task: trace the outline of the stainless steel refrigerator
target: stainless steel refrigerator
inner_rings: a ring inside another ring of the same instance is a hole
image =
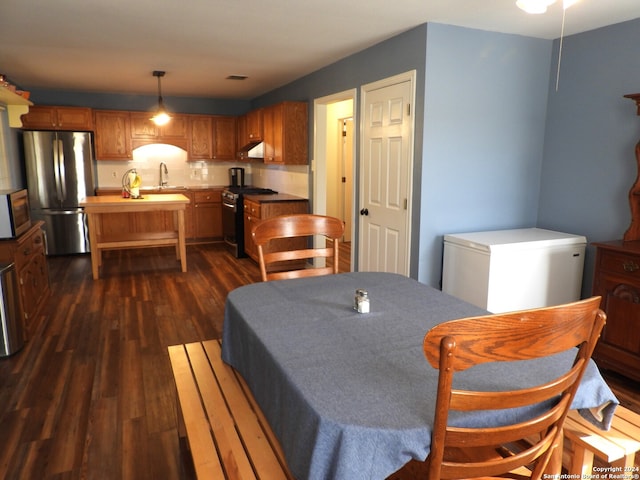
[[[89,239],[86,216],[79,203],[82,198],[95,195],[94,172],[95,168],[91,133],[84,132],[41,131],[24,131],[23,136],[25,151],[25,167],[32,221],[43,220],[47,244],[47,255],[63,255],[89,252]]]

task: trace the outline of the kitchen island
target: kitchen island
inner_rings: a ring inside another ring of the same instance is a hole
[[[187,205],[191,200],[182,194],[146,194],[140,199],[124,198],[119,195],[108,195],[83,198],[80,204],[85,210],[88,220],[91,253],[92,273],[94,280],[99,278],[99,271],[102,264],[102,252],[106,250],[135,248],[142,248],[162,246],[175,246],[177,259],[181,262],[182,272],[187,272],[185,236],[185,220],[184,213]],[[103,232],[102,225],[102,214],[112,214],[138,212],[155,212],[158,211],[169,211],[174,212],[174,224],[173,229],[155,232],[138,232],[125,230],[118,232]]]

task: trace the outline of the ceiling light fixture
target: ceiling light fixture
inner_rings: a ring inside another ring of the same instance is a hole
[[[545,13],[550,5],[554,4],[556,0],[517,0],[516,5],[521,9],[527,13],[534,14],[540,14]],[[563,7],[565,10],[580,0],[563,0]]]
[[[531,14],[541,14],[546,12],[548,7],[553,4],[557,0],[516,0],[516,5],[525,12]],[[564,35],[566,12],[567,9],[579,1],[580,0],[563,0],[563,9],[562,22],[558,58],[556,81],[556,93],[559,87],[560,68]]]
[[[170,117],[166,110],[164,106],[161,90],[161,78],[165,75],[165,71],[153,71],[153,76],[157,77],[158,81],[158,107],[156,112],[151,119],[156,125],[161,126],[166,124],[170,121]]]

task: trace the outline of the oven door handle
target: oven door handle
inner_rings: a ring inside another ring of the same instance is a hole
[[[235,212],[237,211],[235,203],[231,203],[223,201],[222,204],[223,208],[225,208],[232,209],[234,213]]]

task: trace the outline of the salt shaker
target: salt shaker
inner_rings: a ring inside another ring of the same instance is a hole
[[[358,313],[370,313],[370,303],[367,291],[362,289],[357,289],[354,301],[354,309],[358,311]]]

